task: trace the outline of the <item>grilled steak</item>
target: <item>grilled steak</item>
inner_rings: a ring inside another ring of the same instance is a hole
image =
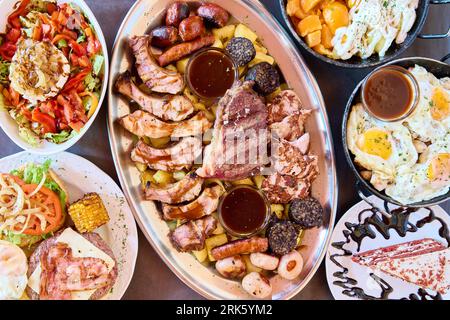
[[[129,45],[136,59],[136,65],[138,73],[143,82],[152,90],[156,92],[163,93],[177,94],[183,90],[185,85],[183,76],[177,72],[170,71],[159,66],[149,49],[151,36],[143,35],[145,36],[135,36],[129,39]]]
[[[169,95],[162,97],[147,94],[138,88],[138,87],[132,80],[130,74],[127,72],[118,77],[115,83],[116,90],[123,95],[139,104],[142,109],[158,117],[163,120],[180,121],[185,119],[191,115],[194,111],[193,103],[186,97],[182,95]]]
[[[28,277],[32,275],[36,268],[40,263],[41,257],[47,254],[49,250],[57,244],[57,240],[62,231],[60,231],[53,237],[43,241],[36,249],[31,256],[29,260]],[[109,274],[108,284],[105,286],[96,290],[89,299],[96,300],[100,299],[108,293],[114,285],[118,275],[117,260],[114,267]],[[102,238],[96,233],[83,233],[82,236],[98,248],[115,260],[114,255],[112,251]],[[35,300],[40,300],[40,294],[35,292],[29,287],[27,287],[27,294],[30,299]]]
[[[202,149],[202,143],[201,139],[193,137],[186,137],[174,145],[164,149],[160,149],[149,146],[141,140],[137,144],[131,153],[131,159],[136,162],[145,163],[150,169],[157,170],[162,170],[171,172],[190,168],[197,157],[201,155]]]
[[[238,85],[227,91],[223,98],[219,101],[213,135],[213,139],[210,145],[205,148],[204,156],[203,167],[198,170],[198,174],[203,177],[214,178],[219,178],[225,180],[234,180],[244,178],[258,171],[266,162],[265,156],[267,149],[267,109],[262,99],[252,89],[253,83],[249,81]]]
[[[211,235],[217,227],[217,220],[212,216],[207,216],[197,220],[192,220],[176,228],[169,236],[174,247],[180,252],[185,252],[195,250],[202,250],[205,245],[205,239]]]

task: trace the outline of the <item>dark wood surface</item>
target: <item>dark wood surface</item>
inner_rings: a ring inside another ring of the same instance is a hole
[[[306,51],[301,50],[303,57],[317,79],[325,99],[332,128],[336,154],[339,185],[339,200],[337,218],[343,215],[346,210],[359,200],[355,192],[355,180],[345,161],[340,138],[342,115],[347,99],[358,82],[368,73],[370,69],[356,71],[334,67],[326,64],[309,55]],[[150,246],[141,232],[139,232],[139,253],[134,277],[124,299],[203,299],[181,282],[169,269]],[[73,147],[69,151],[89,159],[112,177],[118,181],[112,160],[106,126],[107,106],[105,101],[98,117],[88,133]],[[133,0],[86,0],[95,14],[105,34],[109,53],[122,20],[134,2]],[[440,59],[450,52],[450,39],[426,40],[417,39],[413,45],[403,56],[421,56]],[[295,299],[332,299],[326,280],[324,263],[310,283]],[[423,31],[438,33],[446,32],[450,21],[450,5],[441,5],[431,6],[430,13]],[[22,151],[10,141],[4,133],[0,130],[0,158]],[[278,0],[261,0],[280,22],[282,21],[279,7]],[[448,213],[450,210],[450,203],[446,202],[443,206]]]

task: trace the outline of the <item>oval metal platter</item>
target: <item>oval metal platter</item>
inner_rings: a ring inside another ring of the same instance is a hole
[[[130,152],[133,146],[133,138],[116,121],[130,112],[129,104],[113,92],[114,82],[118,74],[127,70],[133,62],[127,47],[127,40],[130,36],[142,34],[162,23],[166,7],[172,1],[150,0],[142,0],[136,2],[125,18],[119,31],[115,42],[111,65],[111,74],[109,86],[109,109],[108,128],[113,157],[120,181],[138,224],[150,243],[173,272],[192,289],[209,299],[249,299],[250,297],[241,287],[240,283],[220,277],[213,268],[202,265],[190,254],[177,252],[172,246],[168,238],[169,228],[161,219],[154,202],[144,201],[140,185],[139,173],[130,158]],[[337,188],[332,138],[323,98],[317,83],[286,33],[258,0],[234,0],[222,1],[212,0],[228,10],[237,21],[244,23],[256,32],[277,62],[289,86],[295,90],[302,100],[304,107],[315,111],[306,126],[311,135],[311,151],[320,157],[320,174],[313,184],[312,193],[323,204],[326,213],[323,227],[309,230],[305,234],[301,252],[306,262],[302,273],[295,281],[283,280],[277,276],[271,279],[273,290],[272,299],[290,299],[302,290],[312,278],[319,266],[326,252],[335,218],[337,198]]]

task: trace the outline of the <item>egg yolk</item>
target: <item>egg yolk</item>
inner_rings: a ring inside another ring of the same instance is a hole
[[[447,118],[450,114],[450,98],[448,94],[442,89],[438,87],[433,90],[433,94],[431,100],[431,110],[430,108],[431,115],[434,120],[441,121]]]
[[[435,158],[433,158],[428,167],[427,172],[427,178],[433,181],[439,180],[442,181],[450,181],[450,154],[448,153],[438,154]]]
[[[392,146],[389,140],[389,134],[385,131],[381,129],[375,128],[371,128],[364,133],[359,139],[358,143],[359,147],[363,152],[380,157],[385,160],[389,159],[392,153]]]
[[[341,27],[347,26],[349,23],[349,15],[347,7],[343,3],[337,2],[332,2],[324,7],[323,12],[323,17],[325,22],[328,26],[333,34],[335,34],[336,30]]]

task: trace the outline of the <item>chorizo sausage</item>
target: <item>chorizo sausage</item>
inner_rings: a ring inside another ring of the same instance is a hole
[[[230,17],[229,13],[226,10],[219,6],[215,4],[211,3],[207,3],[200,6],[197,10],[197,14],[208,22],[214,25],[219,27],[223,27],[227,24]]]
[[[252,237],[252,238],[233,241],[221,246],[212,249],[211,253],[213,258],[217,260],[221,260],[226,258],[240,254],[246,254],[258,252],[263,252],[267,251],[268,247],[268,239],[260,237]]]
[[[184,42],[193,40],[201,36],[206,33],[206,29],[202,18],[198,16],[192,16],[185,19],[180,23],[179,28],[179,34],[181,38]]]
[[[212,45],[215,41],[215,37],[212,35],[207,35],[197,39],[193,41],[179,44],[172,47],[163,53],[158,59],[158,61],[161,67],[167,66],[169,64],[175,61],[177,61],[186,56],[191,54],[196,51],[204,47]]]
[[[190,14],[190,9],[188,4],[180,1],[177,1],[168,7],[166,15],[166,24],[167,26],[171,26],[178,27],[182,20],[186,19]]]
[[[170,26],[162,26],[156,28],[152,30],[151,35],[152,39],[151,40],[151,45],[156,47],[163,48],[168,47],[175,44],[178,40],[178,31],[176,27]]]

